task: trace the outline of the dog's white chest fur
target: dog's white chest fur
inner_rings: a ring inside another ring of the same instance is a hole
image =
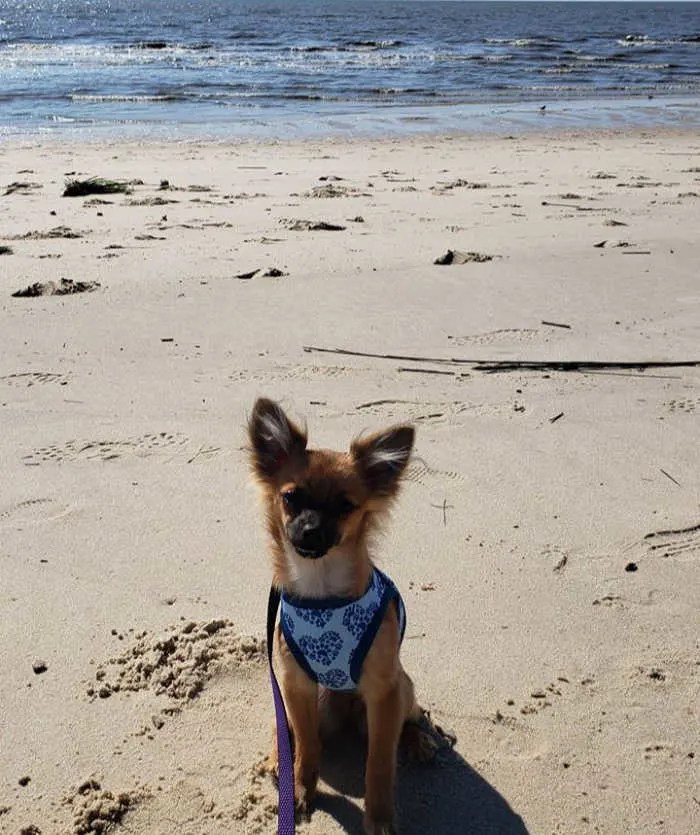
[[[351,595],[353,588],[354,570],[352,561],[341,552],[335,550],[320,559],[306,559],[299,556],[290,545],[285,544],[285,553],[290,570],[291,590],[295,596],[303,597],[322,598],[336,596],[344,597]]]

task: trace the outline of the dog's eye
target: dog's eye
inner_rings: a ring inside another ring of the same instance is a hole
[[[282,500],[285,508],[291,512],[298,512],[303,502],[303,491],[298,488],[292,488],[282,492]]]
[[[337,510],[340,515],[344,516],[348,515],[354,511],[357,506],[347,497],[341,497],[337,503]]]

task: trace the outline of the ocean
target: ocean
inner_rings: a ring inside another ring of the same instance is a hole
[[[0,138],[31,135],[64,135],[72,137],[249,138],[398,135],[418,131],[502,131],[551,126],[700,125],[700,3],[516,2],[398,2],[394,0],[17,0],[0,0]]]

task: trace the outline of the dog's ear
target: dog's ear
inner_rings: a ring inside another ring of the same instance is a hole
[[[390,496],[397,490],[400,478],[408,462],[413,446],[415,433],[413,427],[406,425],[392,428],[361,439],[357,439],[352,443],[350,451],[363,478],[371,491],[377,495]]]
[[[253,468],[257,476],[263,480],[273,479],[286,464],[296,457],[304,457],[307,441],[306,433],[290,421],[280,406],[273,401],[266,398],[259,398],[254,405],[248,427]]]

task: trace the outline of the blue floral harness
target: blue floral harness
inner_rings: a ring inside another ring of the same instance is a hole
[[[285,639],[296,660],[309,677],[328,689],[346,691],[354,690],[358,686],[364,660],[372,644],[390,603],[395,600],[400,630],[400,641],[403,640],[406,623],[405,607],[397,587],[387,575],[375,567],[366,592],[358,599],[333,597],[321,599],[292,597],[282,593],[280,624]]]

